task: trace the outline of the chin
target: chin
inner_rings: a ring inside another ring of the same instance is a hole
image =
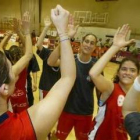
[[[132,80],[131,82],[126,81],[128,82],[123,81],[125,82],[121,82],[125,85],[132,85],[133,84]]]

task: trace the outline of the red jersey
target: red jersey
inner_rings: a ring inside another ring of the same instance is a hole
[[[31,122],[29,115],[27,111],[23,111],[23,112],[18,114],[12,113],[8,111],[7,112],[0,116],[0,140],[37,140],[34,130],[34,129]]]
[[[127,135],[127,133],[124,127],[123,121],[122,108],[123,103],[125,95],[126,95],[124,91],[121,88],[119,84],[114,84],[114,89],[111,95],[110,96],[102,106],[99,106],[99,110],[97,115],[95,119],[94,120],[93,125],[94,123],[93,129],[90,134],[89,136],[89,140],[128,140]]]
[[[12,106],[14,114],[15,113],[19,113],[24,110],[26,110],[29,106],[28,107],[28,102],[26,90],[26,86],[27,70],[25,69],[20,73],[19,78],[15,85],[15,89],[13,94],[11,95],[10,99]]]

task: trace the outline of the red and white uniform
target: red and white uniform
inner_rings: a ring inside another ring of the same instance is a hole
[[[114,84],[114,89],[111,95],[110,96],[102,106],[99,106],[99,109],[98,114],[95,118],[93,122],[93,129],[90,133],[89,136],[89,140],[128,140],[127,135],[127,133],[124,127],[123,123],[122,108],[123,102],[126,94],[125,93],[121,88],[119,84]]]

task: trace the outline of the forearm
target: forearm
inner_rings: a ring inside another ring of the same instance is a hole
[[[71,77],[69,78],[75,77],[76,73],[76,70],[74,69],[75,65],[75,62],[72,49],[69,38],[68,40],[64,40],[63,42],[63,40],[60,36],[60,49],[61,59],[60,63],[61,67],[61,75],[62,79],[64,77]]]
[[[91,69],[90,71],[90,75],[93,79],[100,75],[107,64],[111,59],[119,50],[119,48],[115,46],[112,46],[101,58],[97,61]]]
[[[60,45],[58,45],[51,53],[47,61],[47,64],[50,66],[59,66],[60,64],[59,65],[60,61],[59,63],[60,55]]]
[[[25,70],[25,68],[28,64],[33,55],[32,46],[32,44],[30,34],[27,34],[25,37],[25,50],[26,50],[24,55],[18,60],[16,64],[12,66],[13,71],[15,75],[16,76],[17,76],[21,73],[24,68]]]
[[[45,26],[38,40],[36,45],[39,50],[42,50],[42,45],[47,32],[47,31],[49,27],[50,26]]]
[[[30,34],[26,34],[28,35],[25,35],[25,55],[27,58],[28,56],[30,60],[31,59],[33,55],[32,44],[31,38]]]

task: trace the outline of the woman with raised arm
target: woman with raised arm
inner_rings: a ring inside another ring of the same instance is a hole
[[[23,69],[24,64],[26,59],[25,54],[15,65],[13,69],[11,65],[11,64],[6,58],[2,51],[1,53],[0,51],[0,131],[1,131],[0,135],[0,139],[9,140],[41,140],[45,139],[47,135],[50,131],[57,120],[64,106],[71,89],[74,83],[76,75],[75,63],[70,43],[68,36],[66,33],[67,25],[68,24],[69,12],[64,9],[60,6],[59,5],[54,9],[52,9],[51,14],[52,20],[56,27],[59,34],[61,34],[60,38],[61,52],[61,65],[60,63],[61,69],[61,77],[59,80],[53,87],[45,98],[37,104],[18,114],[10,113],[12,112],[7,111],[7,98],[11,95],[14,90],[15,83],[18,76],[15,72],[17,70]],[[29,32],[26,32],[26,45],[30,45],[31,48],[32,44],[29,43],[29,39],[31,43],[31,38]],[[27,20],[28,23],[28,20],[26,17],[25,21]],[[28,58],[32,58],[30,57],[28,56]],[[32,52],[31,55],[32,57]]]
[[[119,28],[113,39],[113,44],[110,48],[98,61],[95,65],[91,68],[90,73],[91,78],[97,88],[101,93],[98,103],[99,107],[98,113],[94,120],[93,127],[93,128],[89,135],[89,140],[128,140],[127,135],[127,133],[123,125],[122,107],[125,96],[127,92],[130,88],[139,72],[139,64],[137,60],[129,58],[124,58],[120,64],[115,79],[114,77],[114,81],[110,81],[105,78],[107,77],[102,76],[101,73],[107,64],[116,53],[122,48],[133,42],[134,40],[125,41],[127,35],[129,31],[129,27],[128,25],[124,25],[121,29]]]
[[[81,140],[87,140],[88,138],[88,134],[91,128],[92,118],[93,111],[94,109],[93,105],[94,99],[93,95],[94,85],[89,76],[89,71],[96,61],[96,58],[92,57],[92,54],[96,47],[97,37],[93,34],[89,33],[91,34],[86,34],[82,39],[79,53],[75,55],[76,69],[76,80],[74,85],[69,96],[63,111],[60,117],[58,122],[56,134],[57,138],[61,140],[65,140],[68,136],[72,129],[74,128],[75,134],[76,139]],[[48,64],[52,66],[59,66],[60,61],[59,58],[61,58],[59,51],[59,47],[57,47],[51,54],[48,59]],[[73,19],[71,16],[71,20],[70,22],[72,28],[74,25]],[[72,35],[74,32],[72,33],[71,31]],[[69,35],[69,30],[68,33]]]
[[[49,56],[52,51],[53,50],[51,50],[47,48],[43,47],[43,41],[47,33],[47,31],[51,24],[51,22],[49,18],[45,18],[44,20],[44,24],[45,26],[39,37],[36,45],[37,49],[37,53],[39,57],[40,57],[43,62],[42,69],[42,71],[39,83],[39,97],[41,101],[47,94],[52,87],[58,80],[60,77],[60,71],[59,67],[51,67],[47,64],[47,60]]]

